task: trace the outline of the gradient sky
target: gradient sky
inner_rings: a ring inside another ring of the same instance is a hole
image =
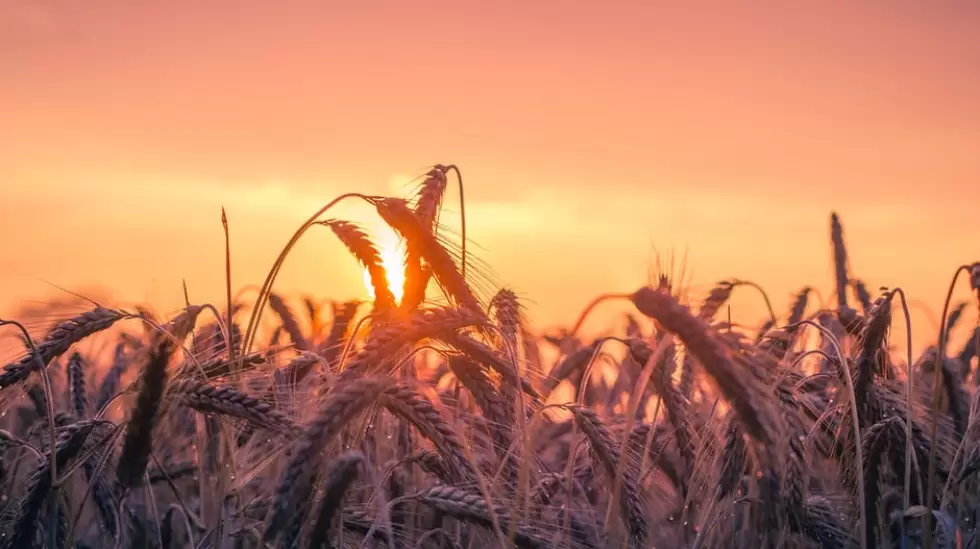
[[[568,321],[595,293],[634,289],[646,281],[654,249],[686,251],[697,293],[724,277],[752,278],[767,288],[781,312],[796,289],[810,283],[830,295],[829,212],[842,213],[855,274],[877,285],[901,286],[938,313],[954,266],[980,258],[974,222],[980,193],[980,3],[898,1],[781,3],[740,10],[731,4],[634,2],[283,2],[165,2],[0,0],[0,311],[58,295],[51,284],[91,293],[108,286],[117,302],[147,301],[166,311],[182,302],[180,280],[186,278],[193,300],[221,300],[224,279],[220,206],[229,211],[235,286],[260,282],[279,250],[302,220],[342,191],[409,193],[409,180],[434,163],[456,163],[465,177],[469,228],[477,256],[494,267],[494,279],[523,295],[538,326]],[[282,271],[278,290],[343,298],[366,296],[359,269],[325,230],[311,233]],[[735,313],[759,319],[758,299],[748,291],[735,300]],[[376,226],[368,209],[346,208],[337,213]],[[914,309],[919,340],[932,339],[933,327]],[[459,211],[453,189],[444,219]]]

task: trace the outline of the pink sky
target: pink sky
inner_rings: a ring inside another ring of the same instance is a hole
[[[122,302],[147,301],[166,309],[181,303],[180,280],[186,278],[193,298],[219,300],[224,285],[220,207],[226,206],[232,226],[235,285],[258,283],[300,220],[343,191],[408,193],[406,181],[434,163],[456,163],[464,174],[471,236],[478,256],[493,266],[495,280],[519,290],[539,325],[568,321],[597,292],[631,290],[645,282],[653,247],[688,251],[697,292],[728,276],[753,279],[767,288],[781,312],[796,289],[810,283],[830,294],[829,211],[836,208],[844,219],[855,273],[873,285],[900,286],[938,312],[954,266],[980,258],[972,221],[980,195],[980,40],[978,3],[826,2],[739,10],[728,4],[585,2],[286,2],[161,2],[0,0],[0,262],[0,311],[53,295],[50,283],[78,290],[105,285]],[[327,232],[312,233],[284,268],[279,289],[343,298],[365,296],[360,271]],[[733,303],[751,320],[762,311],[748,292]],[[370,210],[354,208],[338,212],[375,227]],[[917,317],[922,342],[933,337],[930,324]]]

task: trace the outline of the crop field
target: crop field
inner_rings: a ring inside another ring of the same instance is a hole
[[[849,269],[843,220],[829,211],[827,248],[812,253],[833,255],[835,288],[811,288],[804,279],[789,311],[769,310],[761,330],[731,323],[725,304],[734,292],[750,292],[769,303],[763,287],[737,277],[720,282],[706,295],[690,295],[670,269],[632,292],[572,297],[589,307],[558,331],[531,329],[517,292],[493,282],[466,245],[465,216],[461,235],[450,234],[439,221],[444,195],[460,180],[458,168],[438,165],[422,177],[416,193],[406,198],[343,194],[300,227],[259,286],[227,290],[227,300],[211,304],[189,303],[177,314],[161,318],[147,310],[88,303],[2,320],[3,341],[17,346],[0,372],[0,545],[4,549],[348,548],[444,549],[917,548],[978,548],[975,526],[980,506],[980,424],[976,402],[979,328],[970,325],[980,289],[980,263],[949,264],[950,288],[936,288],[937,299],[969,286],[975,299],[959,303],[947,297],[932,345],[914,357],[910,345],[891,343],[890,330],[909,321],[906,297],[900,288],[871,288]],[[329,229],[363,268],[373,296],[370,301],[335,301],[323,296],[288,296],[276,292],[276,275],[294,243],[312,226]],[[331,206],[341,200],[366,202],[403,240],[405,255],[392,262],[358,223],[331,217]],[[615,302],[628,309],[597,336],[586,336],[581,324],[602,314],[594,305]]]

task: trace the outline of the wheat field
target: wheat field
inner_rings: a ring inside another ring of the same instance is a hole
[[[958,322],[972,303],[945,303],[935,343],[919,355],[889,343],[890,328],[908,319],[904,292],[892,287],[874,295],[849,267],[842,219],[830,215],[828,247],[833,251],[836,286],[821,290],[833,300],[822,305],[804,280],[789,312],[770,311],[761,331],[722,318],[732,292],[763,292],[763,287],[735,278],[720,282],[705,296],[688,296],[671,272],[632,292],[599,296],[591,304],[616,300],[632,308],[626,323],[612,322],[599,338],[587,339],[580,328],[592,305],[557,334],[531,330],[516,292],[495,285],[465,247],[466,232],[457,240],[438,223],[443,198],[460,171],[440,164],[428,172],[409,199],[348,194],[331,203],[299,228],[259,288],[228,293],[226,303],[191,304],[171,318],[98,304],[49,324],[4,318],[2,327],[22,343],[22,352],[0,372],[0,546],[7,548],[243,548],[537,549],[756,548],[960,548],[980,546],[974,530],[980,505],[977,347],[980,329]],[[313,225],[330,229],[367,273],[374,299],[365,302],[279,295],[274,278],[293,244]],[[372,238],[355,222],[330,218],[330,207],[341,200],[364,201],[404,240],[404,273],[389,273]],[[952,283],[980,291],[980,265],[967,256],[962,266],[949,265]],[[951,333],[973,333],[961,349],[947,344]]]

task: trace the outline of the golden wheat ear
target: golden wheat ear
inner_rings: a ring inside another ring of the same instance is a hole
[[[331,219],[320,223],[330,228],[362,266],[368,271],[374,295],[374,310],[383,315],[395,309],[395,298],[390,289],[388,281],[388,275],[383,266],[380,252],[378,248],[366,233],[354,223]]]
[[[437,164],[426,174],[415,195],[413,210],[422,226],[434,232],[438,224],[439,216],[448,181],[445,167]],[[420,249],[415,245],[406,247],[405,272],[402,310],[407,311],[412,310],[424,301],[426,288],[432,275],[431,270],[424,265]]]
[[[750,372],[740,371],[733,361],[730,352],[719,343],[712,330],[703,320],[696,317],[673,297],[665,292],[643,287],[633,294],[631,299],[640,312],[655,319],[668,331],[676,334],[695,357],[735,410],[740,421],[748,434],[764,444],[774,444],[780,432],[779,422],[766,405],[771,399]]]
[[[485,308],[462,275],[455,261],[429,228],[425,227],[404,200],[388,198],[375,201],[375,205],[380,216],[397,232],[404,238],[409,249],[416,249],[431,268],[433,274],[440,285],[454,301],[457,305],[482,312]]]

